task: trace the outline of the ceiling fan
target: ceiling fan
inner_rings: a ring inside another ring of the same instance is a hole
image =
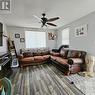
[[[49,19],[45,17],[47,15],[44,13],[42,13],[42,18],[37,17],[39,16],[33,15],[33,16],[41,21],[42,25],[41,27],[42,27],[46,26],[47,28],[47,25],[55,26],[56,28],[57,25],[50,22],[60,19],[58,18],[60,17],[49,18],[51,19]]]

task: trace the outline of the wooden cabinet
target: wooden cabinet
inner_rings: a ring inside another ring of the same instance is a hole
[[[10,53],[1,53],[0,51],[0,78],[7,77],[8,77],[12,74],[11,63],[11,57]]]

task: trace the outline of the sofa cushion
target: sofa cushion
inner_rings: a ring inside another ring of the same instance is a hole
[[[43,56],[34,56],[34,60],[43,60]]]
[[[45,59],[47,59],[51,56],[49,55],[43,55],[44,60]]]
[[[47,58],[42,56],[35,56],[34,58],[34,62],[42,62],[47,60]]]
[[[67,56],[68,50],[64,50],[64,49],[63,47],[60,51],[60,53],[61,57],[66,58],[67,58]]]
[[[56,57],[56,61],[62,64],[67,64],[68,62],[68,60],[66,59],[64,59],[60,57]]]
[[[23,57],[32,57],[34,55],[30,52],[24,52],[23,55]]]
[[[21,54],[26,53],[24,52],[29,52],[33,53],[34,50],[32,49],[33,50],[29,49],[20,49]]]
[[[35,52],[37,53],[33,53],[33,56],[39,56],[43,55],[39,52]]]
[[[56,56],[52,56],[51,54],[51,59],[56,60]]]
[[[67,57],[70,58],[80,58],[81,56],[81,51],[71,50],[69,50],[68,53]]]
[[[48,51],[48,54],[50,50],[48,49],[50,48],[46,48],[44,47],[42,48],[33,48],[21,49],[20,50],[21,53],[27,52],[31,52],[32,54],[35,53],[33,54],[38,54],[41,53],[39,54],[43,53],[47,53]]]
[[[42,51],[41,54],[44,55],[50,54],[50,52],[48,51]]]
[[[78,64],[83,63],[83,60],[80,58],[68,58],[72,60],[73,60],[73,64],[77,64],[80,63]]]
[[[60,56],[60,53],[54,52],[50,52],[51,55],[56,56]]]
[[[22,58],[21,61],[24,62],[30,62],[34,61],[34,57],[25,57],[27,58]]]

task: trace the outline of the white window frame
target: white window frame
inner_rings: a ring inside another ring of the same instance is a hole
[[[26,42],[26,48],[43,48],[43,47],[46,47],[46,32],[40,32],[40,31],[25,31],[25,39],[26,41],[25,42]],[[26,37],[31,35],[31,37],[35,38],[33,39],[34,40],[33,43],[31,41],[32,41],[32,38],[29,39],[29,38]],[[40,33],[44,33],[44,36],[40,35]],[[40,38],[39,39],[37,39],[37,36],[39,37],[40,36]],[[32,35],[31,32],[34,34]],[[30,32],[27,34],[27,32]],[[39,33],[38,35],[36,33]],[[41,43],[43,41],[43,43]],[[28,44],[28,42],[30,43]],[[34,36],[33,35],[34,35]],[[41,39],[42,39],[42,40]],[[31,40],[31,41],[30,40]],[[34,42],[35,41],[35,42]],[[39,44],[40,43],[40,44]],[[32,45],[33,44],[33,45]]]
[[[62,31],[62,45],[69,45],[69,34],[70,30],[69,27],[68,28],[64,28]],[[68,33],[65,33],[66,32]],[[65,35],[65,36],[64,37],[64,35]]]

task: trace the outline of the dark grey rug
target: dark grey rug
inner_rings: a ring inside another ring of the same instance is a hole
[[[62,72],[57,69],[53,65],[49,64],[42,64],[44,65],[32,66],[31,66],[19,69],[14,69],[14,72],[12,76],[11,75],[12,87],[12,95],[84,95],[83,93],[72,84],[71,85],[69,80],[68,82],[68,79],[64,76]]]

